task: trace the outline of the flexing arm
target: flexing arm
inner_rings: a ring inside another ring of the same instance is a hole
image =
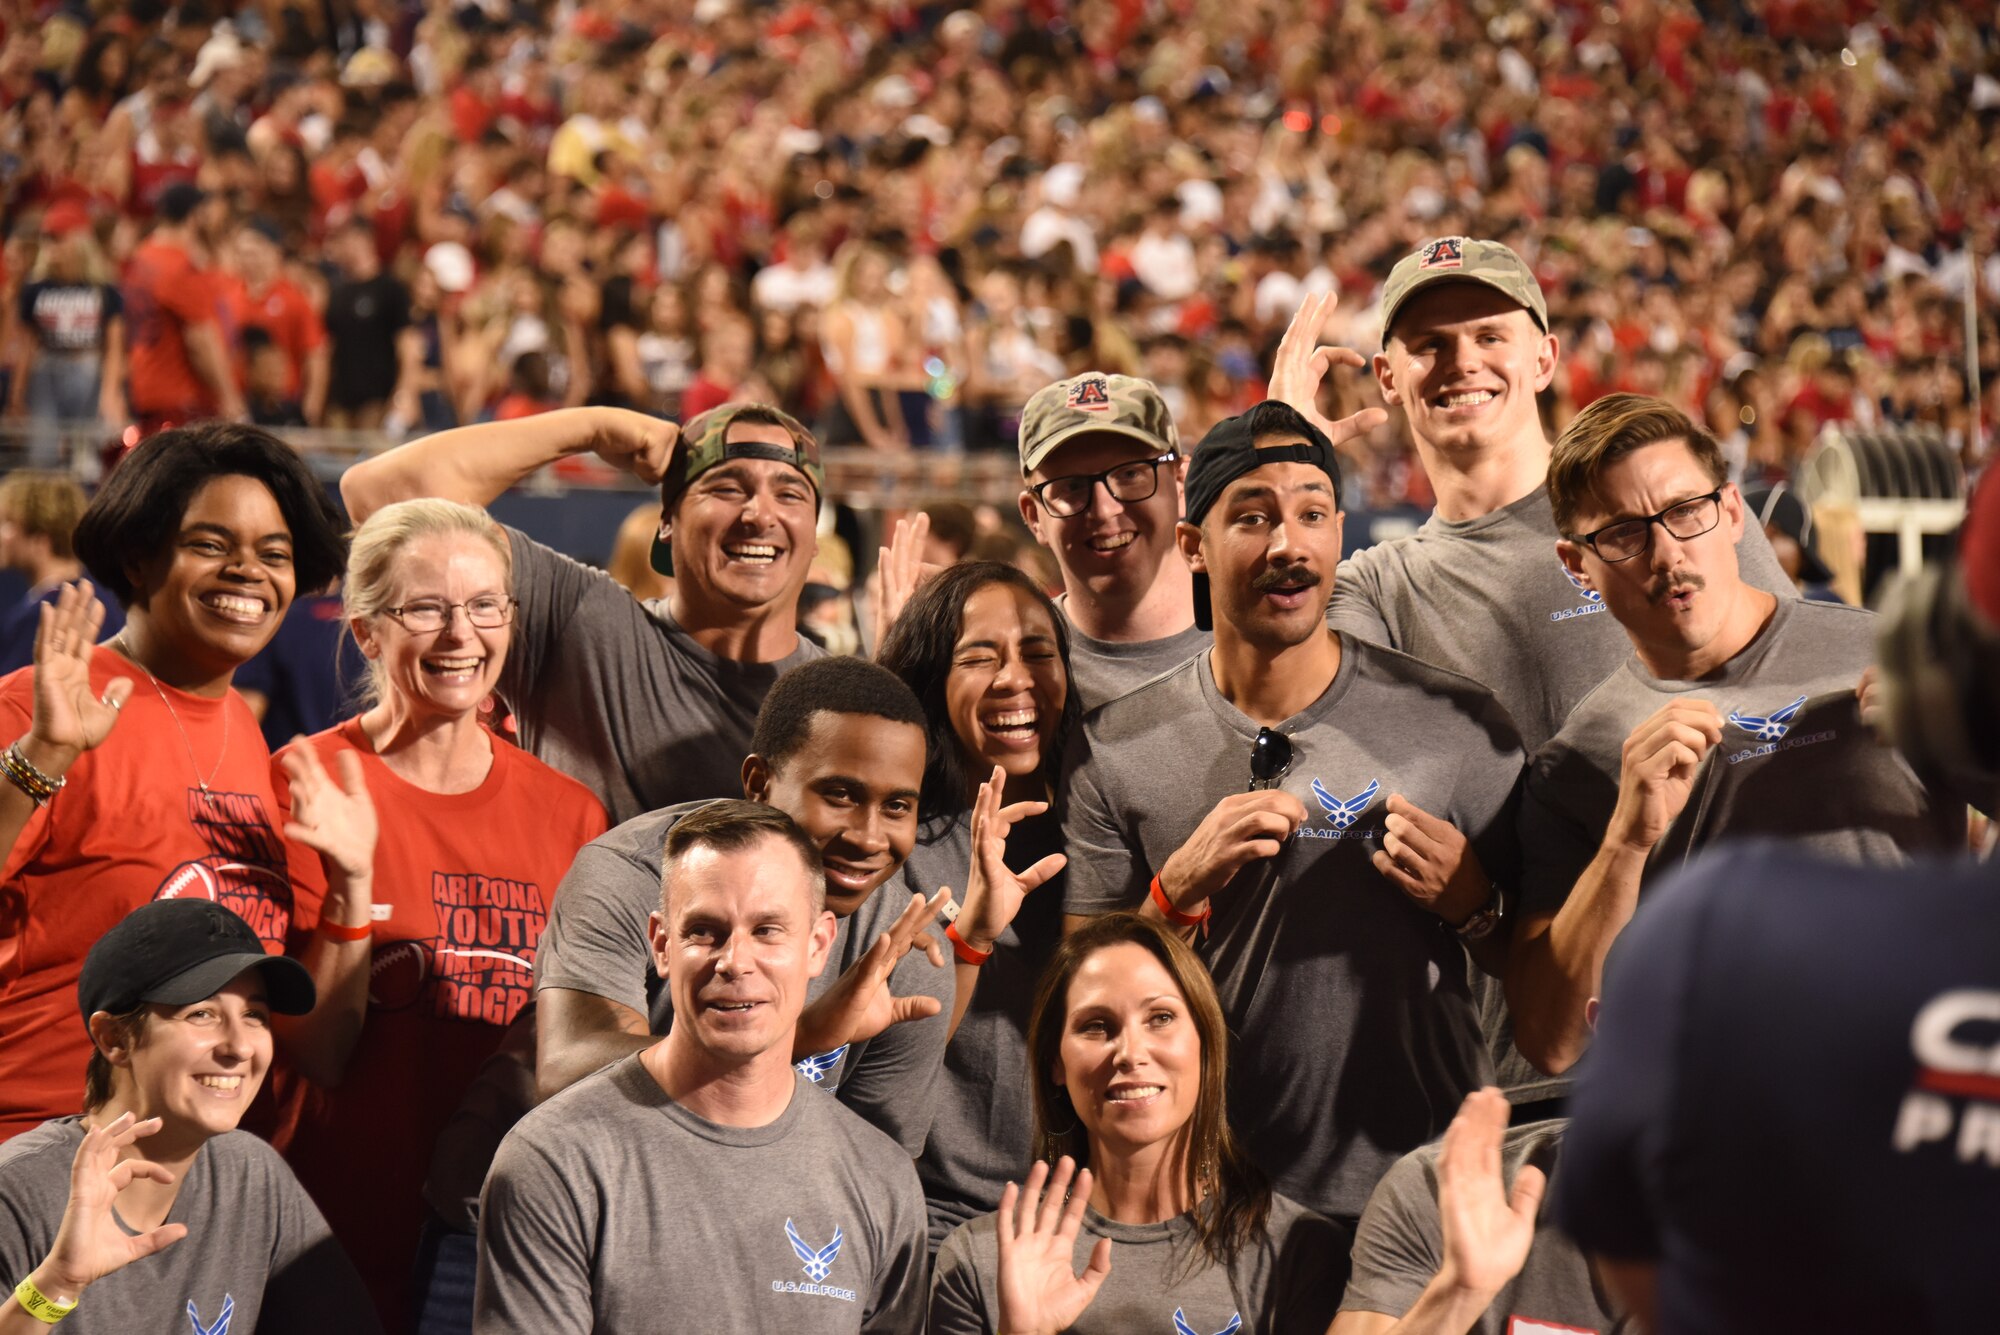
[[[1611,946],[1635,912],[1648,856],[1686,805],[1704,754],[1720,741],[1721,718],[1711,703],[1680,699],[1667,705],[1635,729],[1624,744],[1617,805],[1598,851],[1558,910],[1525,913],[1516,932],[1508,964],[1506,991],[1518,1048],[1536,1067],[1555,1075],[1569,1069],[1588,1045],[1585,1005],[1600,992],[1602,966]]]
[[[382,506],[405,499],[434,496],[483,507],[545,465],[568,456],[590,452],[654,485],[661,481],[679,438],[678,425],[629,410],[609,408],[572,408],[511,421],[480,424],[428,435],[352,466],[341,478],[342,499],[356,525]]]
[[[536,1053],[535,1068],[537,1097],[544,1100],[584,1077],[655,1042],[646,1016],[610,999],[576,989],[548,987],[536,993]]]

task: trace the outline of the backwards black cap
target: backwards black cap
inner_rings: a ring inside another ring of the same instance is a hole
[[[141,905],[106,932],[89,951],[79,975],[78,998],[84,1021],[99,1010],[119,1015],[144,1002],[184,1006],[213,996],[249,968],[262,969],[271,1010],[281,1014],[305,1014],[313,1008],[317,995],[311,976],[297,960],[269,953],[249,925],[229,908],[205,899],[168,899]]]
[[[1336,506],[1340,497],[1340,477],[1337,453],[1327,436],[1297,409],[1276,400],[1260,403],[1246,412],[1217,423],[1199,442],[1190,460],[1184,486],[1186,521],[1198,526],[1232,481],[1267,464],[1294,462],[1318,466],[1332,482]],[[1195,573],[1193,592],[1195,623],[1201,630],[1213,630],[1207,575]],[[1274,444],[1258,447],[1259,437],[1302,436],[1305,443]]]

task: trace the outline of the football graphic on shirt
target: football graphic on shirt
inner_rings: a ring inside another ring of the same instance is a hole
[[[220,854],[182,863],[170,871],[154,894],[155,900],[198,898],[221,904],[244,919],[269,949],[282,950],[290,920],[291,887],[287,877],[265,866],[237,861]]]
[[[417,1000],[431,971],[429,953],[423,942],[404,940],[379,947],[375,950],[369,978],[369,997],[371,1005],[379,1009],[392,1011],[406,1008]]]

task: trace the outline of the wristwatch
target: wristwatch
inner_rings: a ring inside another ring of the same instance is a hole
[[[1505,918],[1504,897],[1496,882],[1491,887],[1490,895],[1486,904],[1462,923],[1450,929],[1460,941],[1469,943],[1481,941],[1493,934]]]

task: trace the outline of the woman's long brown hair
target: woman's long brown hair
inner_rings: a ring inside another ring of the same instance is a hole
[[[1189,1122],[1183,1163],[1189,1199],[1202,1203],[1192,1213],[1203,1253],[1221,1266],[1233,1266],[1242,1249],[1262,1234],[1268,1222],[1271,1194],[1267,1180],[1245,1153],[1229,1126],[1226,1109],[1228,1029],[1212,979],[1191,948],[1163,924],[1125,911],[1094,918],[1064,938],[1043,973],[1028,1027],[1037,1156],[1052,1161],[1066,1153],[1082,1168],[1090,1165],[1088,1136],[1054,1076],[1069,1010],[1068,993],[1074,976],[1086,960],[1103,949],[1130,942],[1149,950],[1161,963],[1183,996],[1201,1043],[1201,1070],[1196,1104]],[[1070,1124],[1057,1131],[1057,1117]]]

